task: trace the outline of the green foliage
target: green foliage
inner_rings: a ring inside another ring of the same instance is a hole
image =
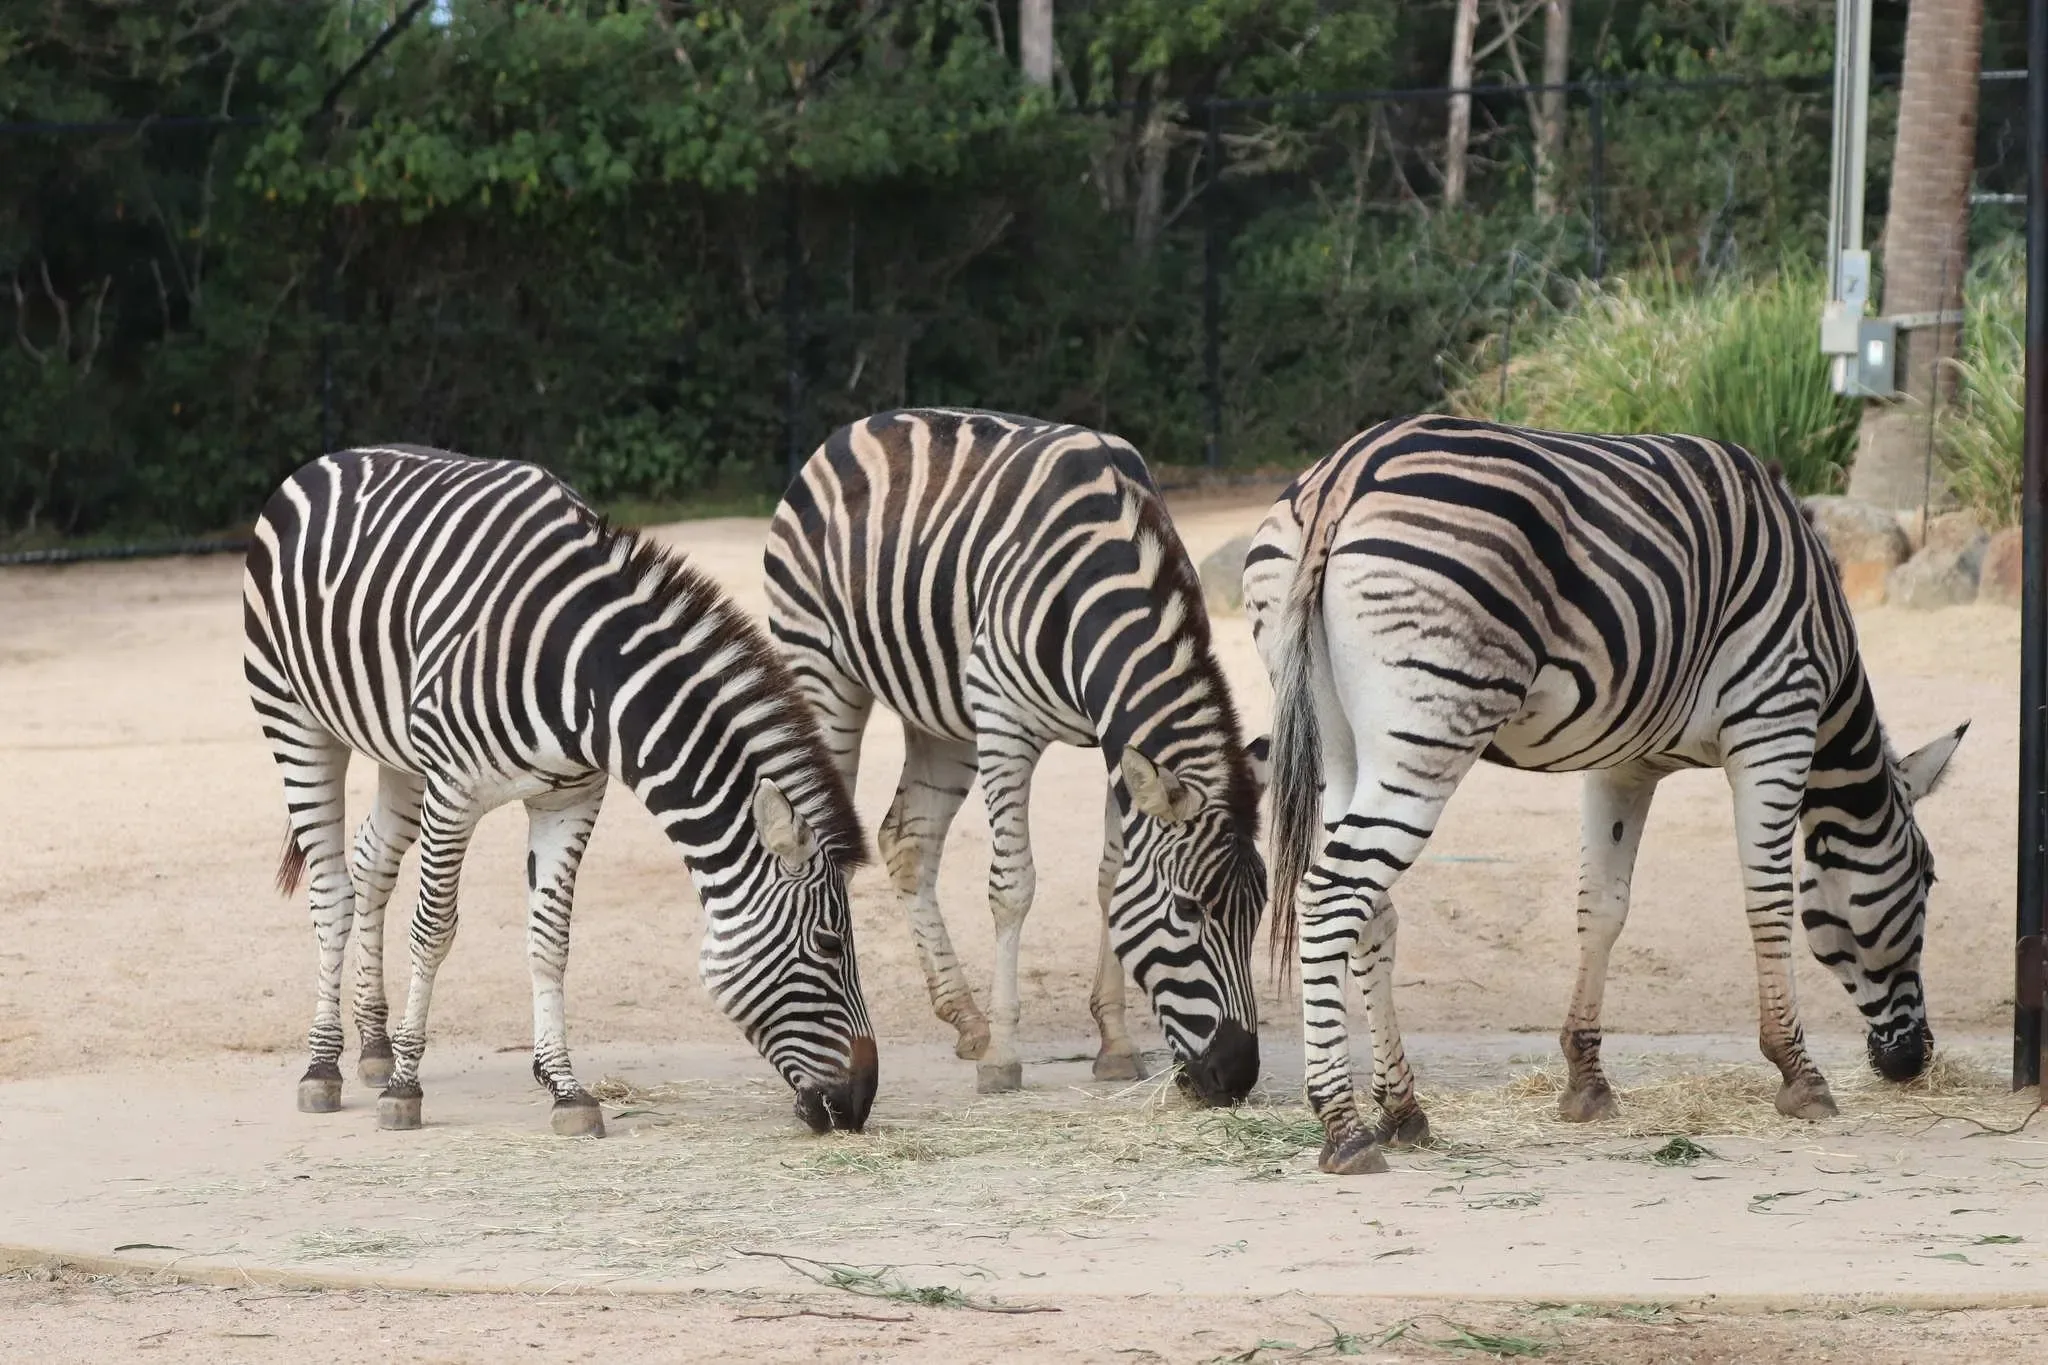
[[[2022,406],[2025,371],[2025,259],[2023,241],[2014,237],[1979,255],[1965,284],[1966,316],[1956,369],[1959,381],[1956,405],[1941,414],[1942,453],[1954,492],[1990,527],[2017,525],[2020,509],[2024,415]]]
[[[1475,361],[1495,367],[1472,373],[1451,398],[1452,410],[1529,425],[1590,432],[1674,432],[1730,441],[1783,466],[1792,485],[1802,493],[1835,489],[1854,451],[1856,405],[1833,394],[1815,332],[1824,290],[1814,269],[1790,262],[1771,276],[1690,286],[1668,268],[1618,280],[1605,288],[1585,287],[1574,305],[1543,320],[1509,362],[1505,404],[1501,400],[1498,342],[1479,349]]]
[[[0,535],[215,529],[247,522],[278,478],[329,443],[404,439],[547,463],[596,499],[663,502],[778,487],[785,458],[845,420],[904,402],[970,403],[1107,426],[1163,462],[1198,461],[1205,434],[1202,280],[1208,222],[1222,245],[1224,454],[1242,463],[1306,463],[1372,420],[1443,403],[1445,379],[1507,320],[1564,338],[1576,313],[1643,305],[1624,292],[1572,309],[1593,258],[1587,109],[1575,105],[1555,219],[1530,214],[1525,102],[1481,97],[1469,213],[1435,208],[1442,102],[1235,107],[1219,120],[1220,165],[1192,101],[1442,81],[1449,10],[1374,0],[1061,0],[1061,72],[1050,94],[1017,78],[1012,0],[448,0],[385,47],[323,117],[321,100],[403,6],[393,0],[307,7],[296,0],[0,0],[0,120],[90,122],[163,115],[252,119],[262,125],[0,137]],[[1818,239],[1826,163],[1823,97],[1770,89],[1608,95],[1605,241],[1614,268],[1730,274]],[[1620,0],[1596,19],[1581,6],[1573,67],[1614,77],[1772,74],[1826,69],[1831,15],[1823,0]],[[1841,458],[1808,386],[1773,378],[1769,403],[1746,413],[1747,367],[1775,365],[1794,305],[1729,289],[1689,410],[1814,471]],[[784,306],[794,228],[802,401],[786,431]],[[1532,405],[1550,361],[1527,365]],[[1483,78],[1513,76],[1496,51]]]

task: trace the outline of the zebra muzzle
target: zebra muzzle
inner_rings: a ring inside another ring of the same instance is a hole
[[[795,1105],[797,1114],[814,1133],[822,1134],[834,1130],[862,1132],[871,1109],[878,1085],[878,1062],[876,1046],[872,1037],[863,1035],[852,1039],[848,1071],[839,1079],[822,1083],[806,1080],[797,1086]]]
[[[1234,1020],[1226,1018],[1219,1022],[1206,1049],[1185,1063],[1180,1078],[1181,1087],[1205,1104],[1223,1108],[1243,1100],[1257,1082],[1260,1068],[1260,1057],[1256,1035]]]

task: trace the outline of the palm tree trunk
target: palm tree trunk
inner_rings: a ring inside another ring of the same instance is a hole
[[[1888,316],[1942,314],[1959,308],[1967,259],[1968,198],[1974,167],[1982,24],[1982,0],[1911,0],[1889,203],[1882,244],[1884,314]],[[1948,400],[1955,384],[1946,361],[1956,354],[1958,327],[1942,324],[1901,329],[1896,354],[1899,401],[1872,401],[1864,409],[1849,490],[1854,497],[1895,509],[1918,508],[1926,497],[1938,505],[1946,499],[1946,482],[1931,449],[1928,406]]]

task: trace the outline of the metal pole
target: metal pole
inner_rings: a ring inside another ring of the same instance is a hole
[[[784,226],[786,260],[783,301],[785,357],[784,415],[786,442],[786,477],[793,482],[804,460],[802,421],[804,393],[803,352],[806,338],[803,311],[803,267],[798,179],[792,173],[785,185]]]
[[[1222,408],[1222,385],[1220,351],[1222,244],[1221,212],[1215,197],[1221,168],[1221,147],[1219,115],[1216,103],[1206,102],[1205,153],[1207,160],[1204,190],[1203,358],[1206,407],[1205,462],[1211,470],[1221,464]]]
[[[1597,283],[1603,276],[1606,256],[1603,218],[1605,142],[1603,89],[1599,81],[1588,84],[1590,151],[1589,183],[1590,199],[1590,225],[1592,240],[1592,277]]]
[[[2044,896],[2048,890],[2048,791],[2048,733],[2048,578],[2048,517],[2044,517],[2044,497],[2048,497],[2048,0],[2029,0],[2027,295],[2022,504],[2023,570],[2016,975],[2013,1072],[2014,1089],[2043,1083],[2041,1056],[2044,1000],[2043,929]]]

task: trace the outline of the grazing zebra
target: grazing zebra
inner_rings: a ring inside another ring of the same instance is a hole
[[[1260,528],[1246,560],[1245,600],[1275,691],[1275,943],[1300,936],[1308,1099],[1327,1129],[1320,1167],[1339,1174],[1385,1169],[1379,1146],[1426,1136],[1393,1010],[1394,882],[1419,857],[1451,793],[1478,758],[1524,770],[1584,772],[1578,976],[1561,1041],[1570,1076],[1559,1110],[1572,1121],[1609,1116],[1616,1106],[1600,1065],[1599,1011],[1609,956],[1627,911],[1630,876],[1656,782],[1679,768],[1722,767],[1730,784],[1758,975],[1761,1049],[1784,1077],[1776,1108],[1803,1119],[1835,1113],[1828,1086],[1807,1053],[1793,995],[1794,838],[1802,841],[1804,871],[1795,896],[1811,951],[1838,976],[1866,1020],[1871,1064],[1892,1081],[1917,1076],[1932,1051],[1919,963],[1932,861],[1912,809],[1938,782],[1966,726],[1899,760],[1886,743],[1840,586],[1824,546],[1779,476],[1736,447],[1684,436],[1584,437],[1431,416],[1376,425],[1295,480]],[[1346,963],[1363,986],[1373,1037],[1375,1122],[1362,1118],[1349,1074],[1344,1003]]]
[[[1098,889],[1105,920],[1091,1005],[1102,1039],[1094,1074],[1112,1080],[1141,1074],[1124,1018],[1124,963],[1150,998],[1191,1091],[1213,1104],[1243,1098],[1259,1072],[1249,954],[1266,895],[1255,830],[1261,786],[1212,648],[1200,586],[1139,454],[1123,440],[1078,427],[975,411],[913,410],[881,414],[833,433],[802,469],[773,518],[765,557],[772,632],[822,719],[825,739],[850,787],[867,718],[877,697],[904,720],[906,765],[877,842],[907,909],[935,1012],[957,1028],[957,1056],[976,1059],[981,1092],[1019,1088],[1017,942],[1035,887],[1027,808],[1032,770],[1052,742],[1102,748],[1110,775]],[[945,832],[978,775],[993,828],[989,900],[997,928],[991,1014],[977,1008],[937,907],[936,884]]]
[[[556,1133],[603,1135],[601,1110],[574,1077],[565,1040],[563,986],[575,876],[610,776],[632,789],[680,847],[706,911],[700,974],[711,995],[794,1089],[798,1114],[815,1130],[862,1127],[876,1089],[877,1061],[850,936],[845,877],[865,857],[857,817],[802,698],[763,634],[702,575],[603,520],[542,468],[404,446],[347,451],[306,464],[270,498],[257,525],[245,573],[246,680],[285,783],[291,830],[279,885],[289,889],[307,867],[319,954],[317,1007],[298,1107],[324,1113],[340,1107],[340,976],[352,924],[361,944],[355,1010],[364,1083],[381,1087],[380,1127],[417,1128],[429,995],[455,933],[457,877],[473,828],[489,809],[520,799],[529,811],[527,947],[534,998],[534,1076],[553,1095]],[[421,842],[420,894],[411,934],[412,973],[403,1022],[386,1032],[382,915],[406,847]],[[355,842],[353,882],[343,833],[344,775],[352,750],[381,765],[378,797]]]

